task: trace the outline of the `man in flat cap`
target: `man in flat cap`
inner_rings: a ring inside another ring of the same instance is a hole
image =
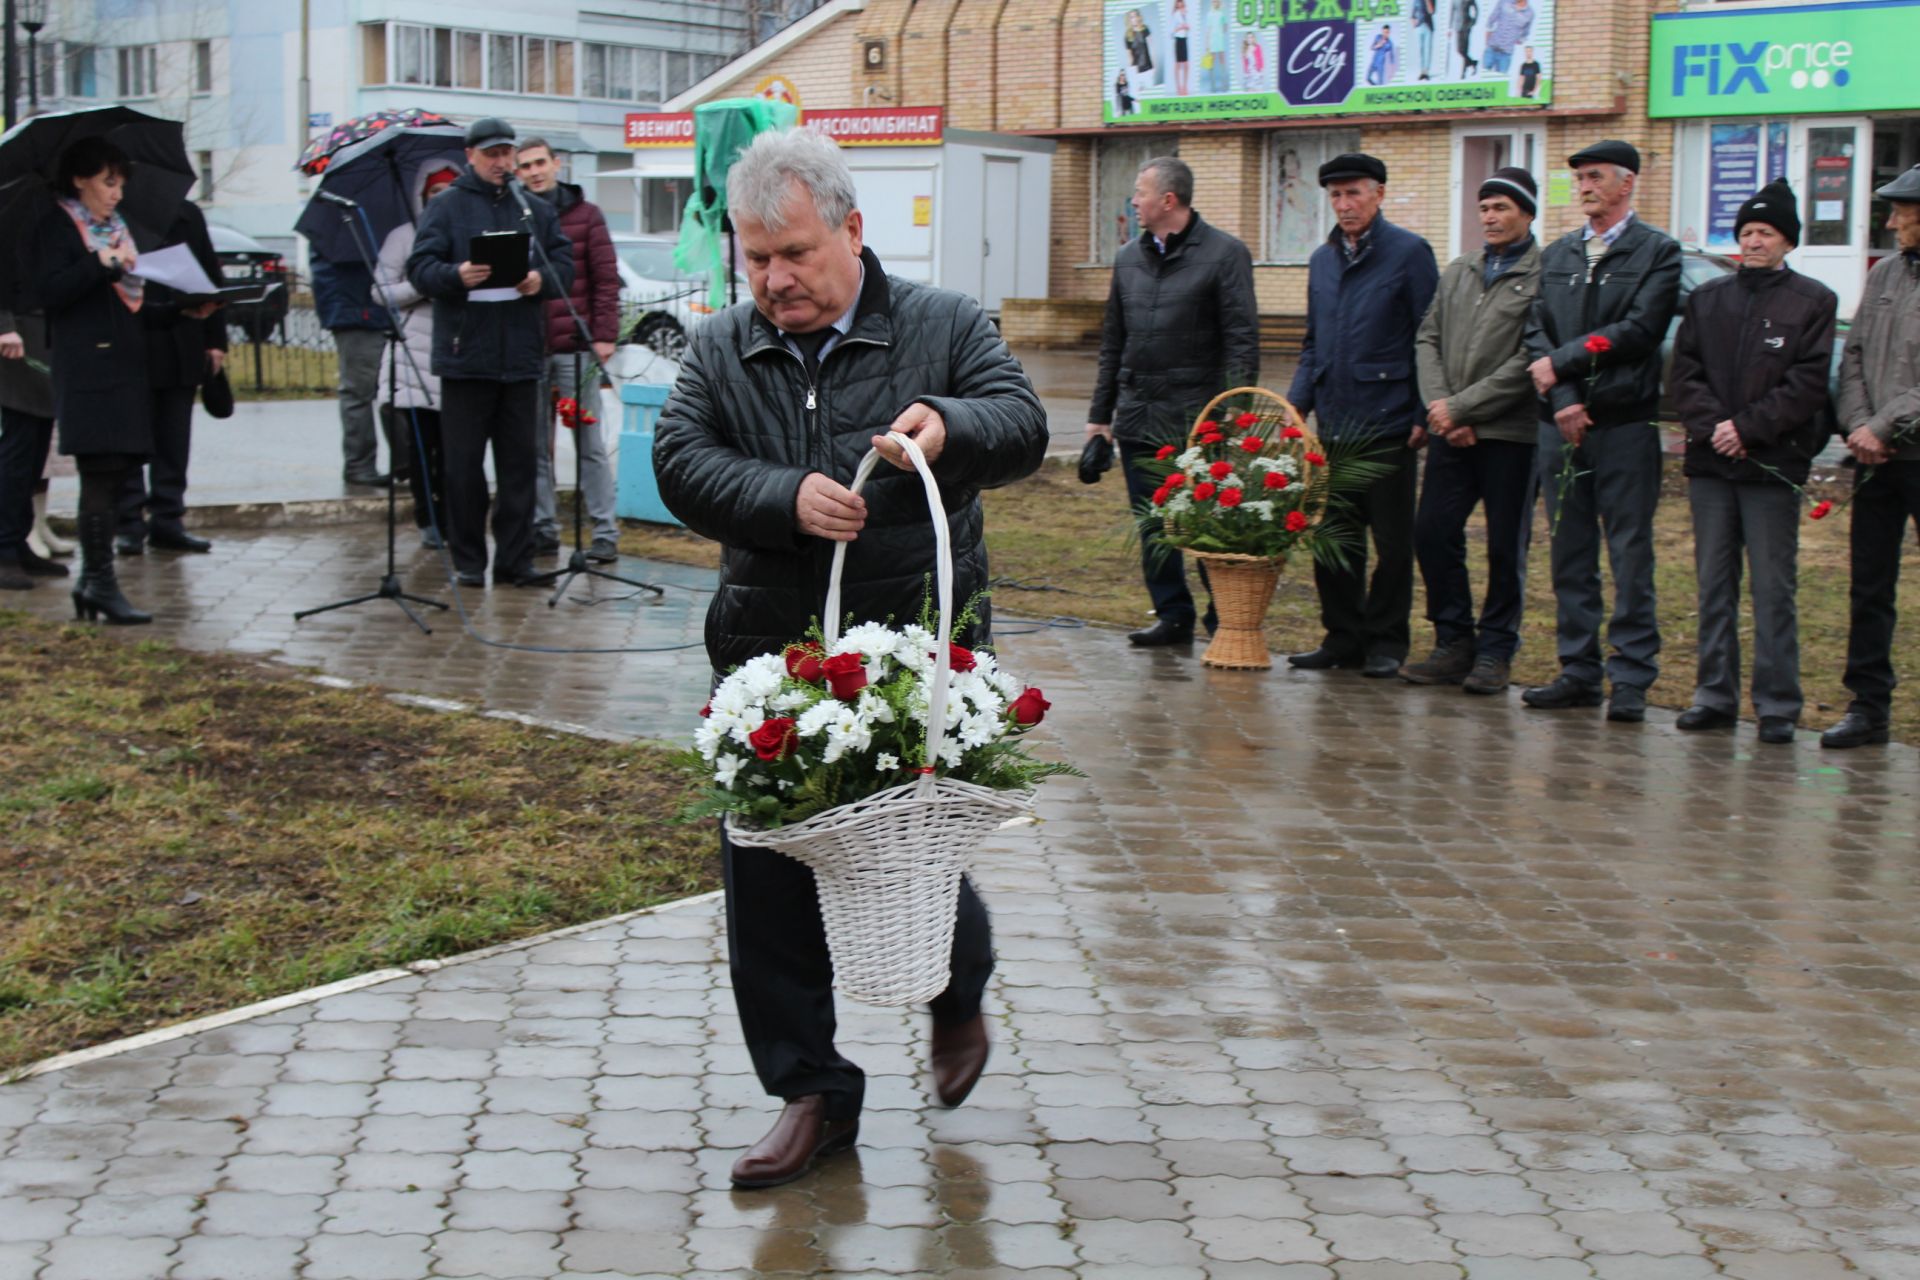
[[[1604,678],[1612,684],[1606,718],[1627,723],[1644,720],[1646,690],[1657,677],[1660,640],[1655,609],[1653,518],[1661,484],[1661,439],[1653,422],[1659,403],[1663,340],[1677,304],[1682,258],[1676,241],[1638,219],[1632,205],[1642,160],[1626,141],[1602,141],[1569,158],[1587,222],[1543,250],[1541,288],[1525,334],[1533,384],[1546,403],[1547,419],[1540,424],[1538,472],[1553,529],[1551,556],[1561,674],[1549,684],[1523,692],[1525,705],[1543,709],[1599,706]],[[1612,650],[1603,664],[1600,635],[1604,612],[1598,559],[1603,528],[1616,598],[1605,636]]]
[[[1539,416],[1522,336],[1539,284],[1541,251],[1532,233],[1538,198],[1536,181],[1523,167],[1497,169],[1481,186],[1477,196],[1484,246],[1451,262],[1417,336],[1420,393],[1427,402],[1428,455],[1415,528],[1415,544],[1435,635],[1435,649],[1427,660],[1401,668],[1402,678],[1417,684],[1460,684],[1470,693],[1489,695],[1505,691],[1519,636]],[[1488,568],[1487,588],[1477,627],[1467,566],[1466,525],[1475,505],[1484,506]]]
[[[1706,282],[1688,297],[1677,339],[1671,375],[1674,400],[1686,433],[1685,470],[1694,525],[1698,597],[1698,665],[1692,704],[1676,721],[1682,731],[1733,727],[1740,703],[1739,602],[1743,551],[1750,573],[1754,623],[1751,694],[1763,743],[1790,744],[1802,709],[1795,601],[1800,500],[1798,491],[1829,431],[1825,416],[1837,305],[1833,290],[1789,268],[1784,259],[1798,245],[1801,228],[1794,194],[1783,180],[1765,186],[1739,209],[1735,225],[1743,261],[1739,273]]]
[[[1320,647],[1288,658],[1296,669],[1360,667],[1368,678],[1393,678],[1407,657],[1413,585],[1413,519],[1417,478],[1414,449],[1423,442],[1426,414],[1415,375],[1414,342],[1417,327],[1434,298],[1439,272],[1428,242],[1382,216],[1387,166],[1371,154],[1344,154],[1321,165],[1318,175],[1338,225],[1310,258],[1307,332],[1289,397],[1301,414],[1314,413],[1320,435],[1329,441],[1358,443],[1371,456],[1392,466],[1391,472],[1356,493],[1346,514],[1359,538],[1347,565],[1337,568],[1315,563],[1324,634]],[[1369,585],[1366,570],[1369,532],[1375,553],[1375,571]]]
[[[1896,623],[1896,594],[1902,541],[1909,524],[1920,520],[1920,165],[1875,192],[1891,204],[1886,226],[1896,234],[1899,252],[1880,261],[1870,272],[1843,351],[1837,415],[1846,443],[1858,466],[1850,514],[1851,572],[1849,641],[1844,684],[1854,696],[1846,715],[1822,735],[1822,747],[1845,748],[1886,742],[1895,677],[1891,656]]]

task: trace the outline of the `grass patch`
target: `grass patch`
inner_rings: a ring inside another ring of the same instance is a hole
[[[1147,623],[1150,612],[1134,546],[1128,542],[1124,488],[1113,475],[1094,487],[1079,484],[1072,461],[1054,459],[1029,479],[985,495],[987,536],[998,612],[1040,617],[1063,615],[1130,629]],[[1808,706],[1802,722],[1820,729],[1844,710],[1850,697],[1841,684],[1848,627],[1848,523],[1843,514],[1822,522],[1802,522],[1798,605],[1802,678]],[[1692,698],[1698,620],[1691,519],[1678,460],[1669,458],[1663,497],[1656,514],[1656,588],[1663,643],[1662,676],[1649,695],[1656,705],[1685,708]],[[1526,684],[1544,683],[1558,673],[1546,519],[1540,507],[1528,569],[1526,614],[1514,678]],[[1311,566],[1296,563],[1283,576],[1268,616],[1269,641],[1276,653],[1312,648],[1322,638]],[[681,529],[629,523],[621,547],[629,553],[717,568],[718,546]],[[1903,614],[1894,645],[1894,667],[1904,685],[1920,675],[1920,555],[1908,554],[1901,577]],[[1920,744],[1920,694],[1910,690],[1895,698],[1892,727],[1897,740]],[[1477,513],[1469,537],[1470,566],[1477,594],[1485,584],[1484,539]],[[1413,627],[1415,653],[1422,656],[1433,639],[1417,577]],[[1750,673],[1752,632],[1750,612],[1742,606],[1742,652]],[[1812,486],[1817,495],[1841,501],[1848,485]]]
[[[386,966],[444,956],[705,891],[719,883],[714,830],[670,823],[687,794],[657,748],[601,743],[496,720],[397,706],[375,691],[327,689],[257,664],[0,611],[0,815],[0,1073],[54,1054]]]

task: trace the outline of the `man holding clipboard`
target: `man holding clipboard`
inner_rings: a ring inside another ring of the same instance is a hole
[[[406,269],[409,281],[434,304],[432,372],[441,379],[446,501],[443,529],[461,585],[483,586],[488,562],[485,539],[490,501],[483,466],[491,445],[498,491],[492,502],[494,584],[546,585],[554,576],[534,571],[532,523],[537,459],[537,392],[545,353],[545,299],[565,296],[573,273],[572,248],[549,202],[529,198],[510,180],[515,161],[514,130],[504,120],[485,117],[468,128],[466,152],[469,168],[441,198],[426,206]]]

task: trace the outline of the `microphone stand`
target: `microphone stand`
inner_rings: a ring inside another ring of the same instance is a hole
[[[579,423],[575,428],[575,489],[573,497],[573,548],[567,564],[548,603],[550,609],[555,608],[575,579],[582,575],[615,582],[663,596],[664,587],[596,568],[586,558],[583,546],[583,450],[579,442]],[[508,186],[520,207],[528,230],[530,242],[541,263],[544,283],[557,281],[550,258],[538,234],[532,211],[521,184],[510,176]],[[573,305],[569,291],[561,293],[561,297],[583,349],[590,352],[592,345],[590,328]],[[580,351],[574,353],[574,397],[577,415],[585,416],[584,390],[582,385]],[[599,406],[601,366],[596,358],[590,368],[594,405]],[[553,410],[550,404],[543,407],[550,420]]]
[[[295,612],[293,616],[296,622],[321,613],[352,607],[375,600],[391,600],[424,634],[431,634],[432,628],[410,607],[410,603],[441,610],[449,608],[445,603],[405,591],[398,575],[396,561],[397,498],[397,465],[390,465],[387,480],[387,557],[386,570],[376,590],[354,597]],[[373,255],[369,251],[371,228],[365,229],[367,243],[363,243],[358,204],[321,192],[341,207],[341,217],[386,312],[388,342],[404,346],[404,337],[398,328],[398,312],[385,285],[380,281]],[[416,457],[415,462],[424,464],[424,459]],[[397,389],[397,377],[392,384]]]

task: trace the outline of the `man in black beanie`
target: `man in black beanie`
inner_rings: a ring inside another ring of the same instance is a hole
[[[1448,265],[1415,341],[1421,399],[1426,403],[1428,448],[1424,482],[1414,526],[1414,541],[1436,645],[1429,659],[1401,667],[1402,678],[1415,684],[1461,684],[1470,693],[1495,694],[1506,689],[1523,611],[1523,575],[1538,431],[1536,404],[1522,335],[1539,282],[1541,251],[1531,232],[1539,198],[1535,181],[1525,168],[1498,169],[1479,188],[1478,208],[1485,244]],[[1484,505],[1489,580],[1476,631],[1464,528],[1475,505]]]
[[[1698,664],[1692,704],[1677,720],[1678,729],[1696,731],[1732,727],[1740,706],[1739,601],[1743,551],[1750,575],[1754,621],[1754,650],[1751,691],[1762,743],[1791,744],[1801,711],[1796,603],[1799,491],[1828,432],[1824,417],[1837,308],[1834,291],[1784,264],[1801,235],[1796,198],[1784,180],[1767,185],[1741,207],[1735,222],[1743,263],[1740,272],[1701,284],[1687,299],[1670,376],[1675,403],[1686,433],[1685,469],[1694,524],[1698,598]]]

